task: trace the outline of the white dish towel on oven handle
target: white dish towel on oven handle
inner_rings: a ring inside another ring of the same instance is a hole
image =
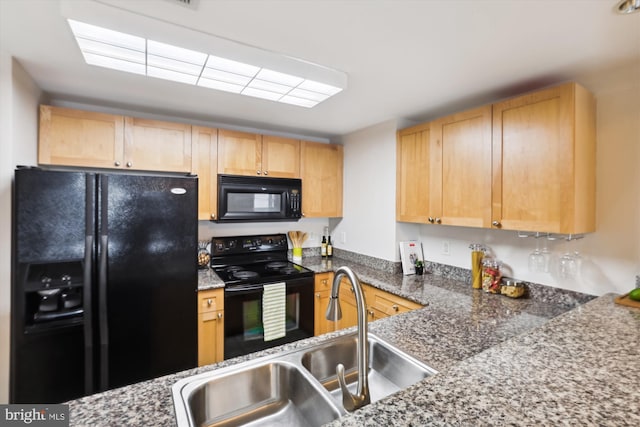
[[[262,315],[263,319],[264,341],[271,341],[286,336],[286,285],[283,281],[279,283],[265,284],[263,288]]]

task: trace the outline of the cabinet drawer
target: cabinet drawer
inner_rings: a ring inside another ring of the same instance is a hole
[[[366,284],[366,293],[367,303],[369,307],[377,311],[386,315],[392,315],[406,312],[417,309],[422,307],[422,305],[387,292],[372,287]]]
[[[315,286],[314,288],[315,292],[326,291],[330,291],[331,289],[334,276],[334,273],[330,272],[325,273],[317,273],[315,276]]]
[[[202,291],[198,292],[198,313],[203,313],[212,312],[224,309],[224,289],[215,289],[211,290]]]

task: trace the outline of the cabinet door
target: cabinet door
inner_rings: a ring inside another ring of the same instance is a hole
[[[355,293],[349,281],[342,278],[340,286],[339,298],[341,307],[342,317],[337,323],[337,330],[351,327],[357,325],[357,306],[355,297]]]
[[[326,319],[326,310],[328,306],[333,277],[333,273],[327,272],[329,273],[320,273],[315,275],[315,280],[314,291],[315,295],[314,306],[314,335],[317,336],[336,330],[336,323]]]
[[[125,122],[125,167],[130,169],[141,170],[173,172],[191,172],[192,162],[191,126],[186,124],[126,117]]]
[[[562,233],[580,233],[595,231],[595,101],[587,90],[573,83],[534,92],[493,105],[493,159],[494,165],[492,218],[497,226],[505,229]]]
[[[124,158],[124,117],[122,116],[41,105],[40,110],[40,120],[38,155],[38,164],[90,167],[105,168],[115,168],[121,166]]]
[[[215,289],[198,292],[198,366],[202,366],[224,360],[224,289]]]
[[[343,147],[339,145],[318,143],[302,141],[301,146],[302,209],[304,217],[342,217],[343,180]]]
[[[300,141],[292,139],[280,137],[263,135],[262,140],[262,174],[266,176],[289,178],[300,178]]]
[[[209,364],[218,362],[224,360],[224,318],[223,311],[201,313],[199,316],[198,335],[198,366],[203,366]]]
[[[196,126],[192,126],[192,137],[193,161],[192,172],[198,176],[198,220],[211,220],[216,219],[217,211],[217,129]]]
[[[434,160],[431,164],[431,171],[436,174],[431,180],[431,201],[430,216],[438,223],[474,227],[491,227],[491,105],[483,107],[445,117],[432,122],[430,126],[433,156]]]
[[[223,174],[255,176],[256,175],[261,175],[262,153],[262,136],[256,134],[220,129],[218,133],[218,173]]]
[[[397,136],[396,203],[396,221],[426,223],[429,217],[430,187],[430,165],[431,161],[429,140],[430,132],[428,126],[421,126],[399,131]]]

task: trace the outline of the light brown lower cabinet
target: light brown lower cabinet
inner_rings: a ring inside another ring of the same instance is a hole
[[[334,273],[328,272],[315,274],[315,283],[314,332],[316,336],[346,328],[357,325],[357,307],[354,292],[351,285],[346,279],[342,279],[340,291],[340,303],[342,314],[342,318],[336,322],[327,320],[325,315],[329,300]],[[362,282],[367,308],[367,320],[371,321],[424,307],[414,302],[376,288]]]
[[[198,292],[198,366],[202,366],[222,361],[224,358],[224,289],[212,289]]]

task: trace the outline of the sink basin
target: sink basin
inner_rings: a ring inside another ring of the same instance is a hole
[[[240,366],[227,372],[218,373],[214,376],[204,375],[200,380],[188,381],[182,389],[182,393],[186,406],[189,425],[196,426],[276,425],[317,426],[330,422],[340,416],[339,409],[322,397],[314,383],[310,381],[296,365],[279,361],[268,361],[254,366]]]
[[[368,377],[371,402],[377,401],[436,373],[436,371],[382,340],[374,335],[368,334],[369,348],[369,370]],[[332,395],[338,402],[342,402],[342,393],[337,379],[336,370],[337,364],[342,363],[345,368],[345,380],[350,391],[354,393],[357,385],[357,360],[356,355],[357,335],[348,335],[325,342],[306,352],[302,356],[302,364]]]
[[[355,390],[357,380],[356,359],[356,347],[357,337],[355,333],[324,341],[319,344],[287,352],[262,357],[179,380],[173,385],[172,391],[178,427],[243,425],[252,426],[320,426],[347,414],[342,405],[342,398],[335,370],[339,362],[345,366],[347,384],[351,390]],[[432,369],[374,335],[369,333],[370,364],[369,381],[372,402],[405,388],[435,373]]]

